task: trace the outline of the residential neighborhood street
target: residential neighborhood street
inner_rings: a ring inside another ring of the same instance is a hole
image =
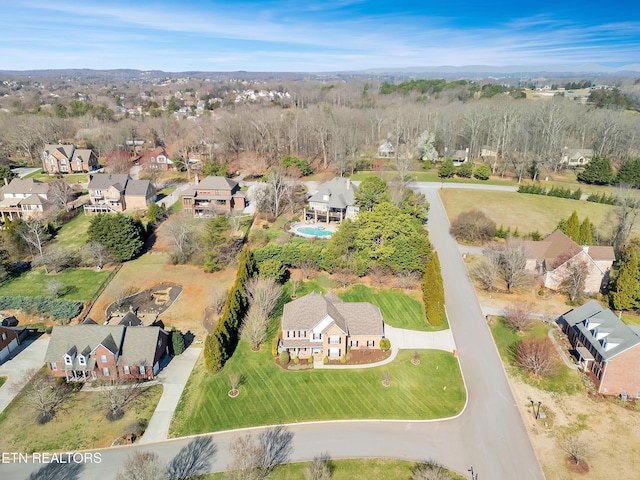
[[[535,480],[544,478],[519,412],[526,405],[516,405],[505,373],[456,243],[449,233],[449,224],[438,194],[441,184],[413,184],[414,188],[424,193],[431,205],[429,221],[430,238],[439,254],[445,286],[447,310],[468,394],[466,409],[456,418],[431,421],[343,421],[297,424],[287,426],[294,435],[291,461],[307,461],[324,452],[335,458],[379,457],[404,459],[414,461],[433,460],[464,475],[472,467],[481,479],[510,479]],[[102,450],[102,463],[85,463],[78,478],[107,480],[114,477],[127,455],[134,450],[154,450],[164,461],[169,461],[194,438],[182,438],[142,446],[122,447]],[[210,466],[211,471],[224,471],[230,462],[229,444],[233,439],[250,431],[258,432],[264,428],[258,428],[209,434],[217,448],[217,453]],[[44,465],[29,463],[0,464],[0,476],[4,479],[23,479]]]

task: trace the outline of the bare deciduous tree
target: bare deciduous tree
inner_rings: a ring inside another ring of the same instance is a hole
[[[451,476],[447,470],[439,465],[431,461],[425,461],[416,465],[412,472],[411,480],[451,480]]]
[[[338,267],[333,270],[332,275],[335,280],[344,288],[348,287],[349,285],[353,284],[356,278],[354,274],[349,270],[342,267]]]
[[[107,404],[107,412],[106,417],[110,420],[116,420],[122,417],[125,412],[125,408],[129,406],[142,396],[145,392],[143,386],[142,379],[128,379],[119,377],[112,380],[104,381],[100,383],[100,394]],[[140,361],[135,364],[146,365],[146,361]]]
[[[211,289],[209,293],[209,306],[217,315],[221,314],[225,304],[228,293],[224,288],[216,287]]]
[[[82,247],[81,253],[84,263],[95,267],[100,270],[107,263],[112,259],[110,252],[104,244],[96,241],[91,241]]]
[[[420,284],[421,276],[420,272],[412,271],[407,271],[405,272],[401,272],[396,275],[395,284],[398,288],[409,290],[416,288]]]
[[[588,265],[584,261],[575,260],[568,265],[568,269],[560,286],[562,292],[568,295],[570,301],[573,301],[584,293],[586,279],[589,273]]]
[[[305,472],[305,476],[306,480],[330,480],[332,476],[332,471],[329,454],[324,453],[319,457],[314,457],[313,461],[307,465]]]
[[[498,269],[497,272],[498,277],[505,282],[507,292],[511,293],[513,289],[524,287],[530,282],[531,278],[530,274],[526,271],[526,255],[523,242],[510,237],[505,244],[491,246],[488,250],[493,250],[493,252],[488,252],[486,256],[493,257],[497,260]]]
[[[230,449],[233,459],[225,477],[236,480],[263,480],[269,477],[277,466],[287,462],[291,454],[293,434],[283,426],[269,428],[259,435],[257,439],[250,435],[239,437],[230,444]]]
[[[261,344],[267,339],[267,317],[265,317],[259,309],[251,306],[243,319],[240,331],[240,335],[250,344],[253,351],[258,351]]]
[[[251,307],[256,309],[258,314],[267,319],[282,296],[282,285],[277,282],[272,278],[257,278],[253,277],[247,282],[246,291]]]
[[[48,196],[49,201],[56,206],[63,209],[68,213],[70,209],[70,204],[74,196],[74,192],[72,188],[68,183],[61,179],[60,179],[53,182],[49,185]]]
[[[308,280],[310,278],[316,273],[317,269],[317,265],[313,261],[309,260],[304,260],[299,263],[298,267],[300,270],[304,280]]]
[[[560,448],[567,453],[576,464],[578,464],[588,456],[589,452],[589,443],[575,433],[572,433],[567,435],[559,441]]]
[[[44,253],[44,245],[50,240],[51,236],[42,219],[34,217],[28,217],[22,224],[19,229],[19,234],[28,245],[37,251],[40,257],[42,257]]]
[[[168,235],[174,243],[175,249],[172,255],[175,263],[186,263],[192,256],[196,248],[197,236],[186,219],[177,219],[168,226],[166,230]]]
[[[200,478],[209,472],[217,454],[217,447],[210,437],[200,437],[193,440],[183,447],[167,466],[164,478],[171,480],[184,480]]]
[[[154,452],[146,451],[137,451],[128,455],[124,462],[122,468],[116,473],[116,480],[167,480],[165,468],[158,454]]]
[[[521,332],[530,328],[531,324],[531,316],[533,312],[534,305],[528,302],[520,301],[512,303],[509,307],[504,309],[504,320],[506,324],[517,332]]]
[[[130,154],[124,150],[117,150],[108,155],[106,161],[105,169],[107,173],[118,174],[127,174],[130,172],[132,164]]]
[[[516,364],[520,367],[525,369],[537,376],[545,376],[552,373],[557,363],[556,353],[550,339],[546,337],[541,339],[535,338],[524,339],[516,345]]]
[[[51,279],[47,280],[45,289],[48,295],[53,298],[57,299],[60,295],[64,288],[64,283],[57,279]]]
[[[73,391],[68,385],[59,383],[54,379],[40,372],[36,369],[32,369],[27,375],[33,375],[33,377],[26,386],[23,391],[26,404],[30,408],[36,412],[36,420],[40,425],[49,422],[55,415],[57,410],[65,401],[70,396]]]

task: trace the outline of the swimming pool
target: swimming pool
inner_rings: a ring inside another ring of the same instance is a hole
[[[332,226],[321,226],[300,224],[296,224],[291,227],[291,232],[299,236],[307,238],[318,238],[329,239],[335,231],[335,227],[331,225]]]

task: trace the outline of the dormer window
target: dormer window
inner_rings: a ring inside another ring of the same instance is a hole
[[[78,357],[78,361],[79,365],[86,365],[86,357],[82,355],[79,355]]]
[[[65,355],[64,358],[65,365],[72,365],[72,357],[69,355]]]
[[[585,319],[585,323],[584,324],[586,329],[589,330],[589,319]]]
[[[605,350],[606,352],[607,348],[607,343],[608,343],[606,338],[603,338],[602,341],[602,346]]]

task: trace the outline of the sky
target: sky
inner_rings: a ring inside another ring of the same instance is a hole
[[[163,70],[169,72],[202,71],[324,72],[424,66],[507,65],[562,65],[575,66],[590,63],[616,67],[640,62],[640,8],[635,1],[626,0],[568,2],[564,0],[518,2],[503,0],[482,1],[332,0],[228,1],[210,0],[0,0],[0,70],[20,70],[69,68]]]

